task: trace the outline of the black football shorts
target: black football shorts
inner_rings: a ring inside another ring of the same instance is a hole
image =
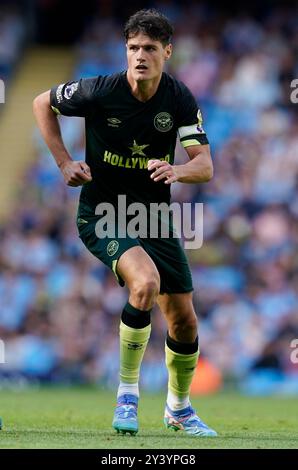
[[[142,247],[154,262],[159,273],[161,282],[160,293],[184,293],[193,291],[192,278],[187,258],[178,238],[132,238],[127,235],[125,238],[114,237],[110,238],[99,238],[96,233],[96,227],[99,217],[89,205],[81,201],[79,204],[77,215],[77,224],[79,236],[89,251],[113,271],[120,285],[124,286],[124,280],[120,278],[117,272],[117,263],[122,254],[132,247],[137,246]]]

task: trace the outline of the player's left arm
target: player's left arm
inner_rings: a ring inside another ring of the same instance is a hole
[[[167,161],[153,160],[149,160],[148,165],[148,170],[152,172],[150,176],[156,182],[165,179],[165,184],[170,184],[178,181],[185,183],[202,183],[210,181],[213,175],[213,166],[210,152],[210,148],[209,144],[203,145],[198,144],[187,147],[185,149],[189,157],[190,161],[184,164],[178,165],[171,165]]]
[[[187,153],[190,159],[187,163],[179,165],[172,165],[166,161],[154,160],[149,160],[148,165],[148,170],[152,172],[150,176],[156,182],[164,179],[164,184],[170,184],[177,181],[185,183],[202,183],[207,182],[213,177],[213,166],[210,151],[209,141],[203,127],[203,120],[201,112],[194,97],[188,88],[182,82],[177,82],[179,91],[176,96],[177,106],[176,120],[180,142]]]

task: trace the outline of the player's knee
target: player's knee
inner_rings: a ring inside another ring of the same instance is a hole
[[[134,300],[134,303],[138,305],[138,309],[139,308],[143,310],[151,309],[156,301],[157,297],[159,293],[160,285],[160,280],[158,274],[152,273],[141,277],[135,280],[131,286],[130,293]]]

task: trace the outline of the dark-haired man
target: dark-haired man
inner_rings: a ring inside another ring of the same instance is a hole
[[[168,391],[164,421],[167,427],[184,430],[188,434],[199,436],[216,436],[216,432],[201,421],[190,404],[189,391],[199,354],[196,316],[192,301],[192,280],[187,260],[169,220],[169,237],[132,236],[119,202],[118,195],[124,195],[127,204],[142,204],[150,214],[151,203],[170,203],[170,184],[179,181],[185,183],[200,183],[209,181],[213,170],[207,137],[202,128],[200,112],[192,95],[185,85],[162,71],[172,52],[171,38],[173,30],[166,17],[155,10],[141,10],[130,17],[125,27],[128,67],[126,72],[61,84],[37,97],[34,102],[34,111],[41,131],[68,185],[73,186],[82,185],[77,221],[80,237],[90,251],[112,269],[121,286],[126,284],[129,290],[129,299],[122,313],[120,327],[120,380],[113,426],[118,432],[136,433],[138,429],[137,410],[139,394],[138,386],[140,366],[150,335],[150,312],[156,301],[167,321],[166,362],[169,374]],[[86,117],[86,162],[73,161],[63,145],[56,114]],[[117,213],[116,220],[122,227],[122,236],[117,233],[103,237],[102,213],[98,206],[110,203]],[[177,132],[190,160],[185,165],[173,165]]]

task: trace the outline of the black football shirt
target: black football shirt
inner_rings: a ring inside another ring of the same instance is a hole
[[[86,142],[86,162],[90,168],[93,180],[82,186],[80,200],[94,208],[101,202],[108,202],[117,206],[118,195],[126,195],[127,203],[141,202],[147,205],[151,202],[170,202],[170,186],[162,182],[153,182],[146,167],[149,159],[165,160],[173,165],[177,134],[183,146],[208,144],[208,140],[202,126],[201,113],[193,96],[187,87],[167,73],[163,73],[156,94],[144,103],[133,96],[126,75],[126,71],[117,74],[73,81],[54,87],[51,91],[51,106],[56,113],[68,116],[80,116],[85,118]]]

